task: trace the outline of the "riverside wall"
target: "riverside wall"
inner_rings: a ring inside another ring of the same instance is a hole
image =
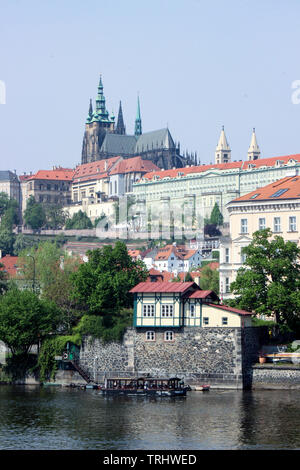
[[[155,341],[146,341],[146,331],[150,328],[128,328],[121,342],[114,342],[104,343],[98,339],[85,338],[80,353],[80,365],[89,373],[90,377],[98,383],[104,381],[104,377],[145,375],[170,377],[177,376],[184,379],[186,383],[192,386],[203,383],[209,383],[212,388],[232,388],[237,389],[250,388],[252,377],[251,366],[258,361],[258,352],[263,340],[262,330],[258,328],[221,328],[217,327],[209,328],[186,327],[178,329],[174,328],[174,342],[164,342],[164,328],[156,328]]]

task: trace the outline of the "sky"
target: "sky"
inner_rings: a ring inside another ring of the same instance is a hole
[[[72,168],[81,162],[82,142],[90,97],[95,101],[100,73],[102,77],[107,109],[117,116],[120,99],[127,133],[133,134],[138,94],[140,99],[143,132],[168,127],[175,141],[180,142],[181,150],[196,151],[202,164],[213,162],[216,145],[223,125],[231,150],[231,160],[246,160],[253,126],[255,127],[262,158],[300,153],[300,0],[213,0],[207,1],[195,0],[0,0],[0,170],[15,170],[20,174],[51,168],[55,165]]]

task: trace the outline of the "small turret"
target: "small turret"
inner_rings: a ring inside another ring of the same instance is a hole
[[[226,137],[223,125],[222,128],[220,136],[217,147],[216,146],[215,157],[215,163],[218,164],[223,163],[227,163],[231,161],[231,150]]]
[[[250,145],[248,151],[248,159],[249,161],[259,159],[260,157],[260,150],[257,141],[256,137],[255,128],[253,128],[253,130]]]

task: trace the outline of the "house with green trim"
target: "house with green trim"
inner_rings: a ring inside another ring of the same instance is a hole
[[[221,304],[218,296],[212,290],[201,290],[199,286],[193,282],[147,282],[140,283],[129,291],[134,295],[134,327],[139,328],[151,328],[146,336],[150,339],[151,337],[155,337],[155,333],[151,334],[152,329],[159,328],[165,328],[198,327],[244,327],[251,326],[251,319],[252,313],[242,310],[226,306]],[[166,336],[173,337],[174,333]]]

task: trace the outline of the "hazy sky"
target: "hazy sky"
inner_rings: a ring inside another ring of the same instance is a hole
[[[232,150],[232,160],[246,159],[252,128],[256,128],[257,138],[263,157],[300,153],[300,105],[292,102],[292,83],[300,79],[300,0],[294,0],[212,0],[208,1],[194,0],[0,0],[0,83],[6,87],[6,104],[0,104],[0,140],[1,170],[16,169],[19,174],[40,169],[50,169],[54,164],[72,168],[81,161],[82,141],[90,98],[95,99],[100,73],[103,78],[104,91],[108,111],[116,114],[121,99],[127,133],[133,133],[138,92],[140,97],[143,132],[150,131],[168,126],[174,139],[181,142],[181,150],[197,151],[202,164],[212,162],[222,124]]]

